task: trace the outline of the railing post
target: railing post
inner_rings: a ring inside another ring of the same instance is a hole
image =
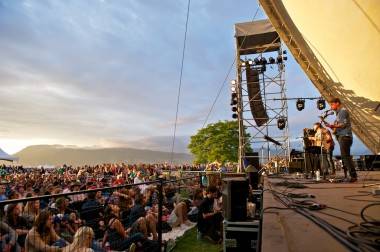
[[[162,248],[162,221],[163,203],[163,179],[161,178],[160,177],[158,183],[159,181],[158,189],[159,193],[158,198],[158,242],[160,246],[160,252]]]
[[[182,176],[182,171],[179,171],[180,174],[178,182],[178,190],[177,191],[179,195],[181,192],[181,187],[180,189]]]
[[[202,179],[202,174],[203,173],[199,172],[199,182],[200,188],[203,188]]]

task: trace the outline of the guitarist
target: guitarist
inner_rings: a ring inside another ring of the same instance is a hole
[[[331,175],[335,176],[336,173],[335,166],[333,159],[333,153],[335,145],[331,132],[328,129],[324,128],[323,128],[322,124],[323,122],[326,126],[328,124],[325,120],[326,117],[331,114],[326,112],[325,116],[320,116],[321,121],[320,126],[320,127],[324,129],[324,133],[325,135],[324,139],[326,140],[325,147],[326,152],[327,156],[327,162],[329,167],[331,171]],[[344,167],[345,178],[347,175],[346,168]],[[333,134],[336,134],[336,131],[333,131]]]
[[[341,156],[342,158],[343,164],[349,171],[351,177],[350,182],[357,182],[357,176],[356,172],[351,156],[350,151],[353,141],[351,125],[349,114],[347,110],[343,108],[341,102],[339,98],[333,98],[330,102],[331,109],[336,112],[336,119],[334,124],[330,124],[326,123],[326,126],[330,128],[334,131],[340,147]]]
[[[332,153],[334,149],[334,142],[331,134],[330,131],[323,127],[321,123],[319,122],[318,122],[314,124],[313,128],[315,132],[316,132],[314,137],[309,137],[309,139],[314,141],[314,145],[317,146],[322,147],[322,151],[321,156],[322,160],[321,165],[321,171],[324,175],[324,178],[328,171],[328,166],[331,170],[334,175],[335,171],[334,165],[332,161]]]

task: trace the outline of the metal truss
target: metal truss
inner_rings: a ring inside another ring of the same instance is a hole
[[[244,159],[251,157],[256,157],[260,158],[261,164],[267,167],[279,168],[279,166],[287,166],[289,161],[290,147],[289,142],[288,117],[288,108],[286,98],[285,73],[285,65],[283,62],[279,63],[261,65],[255,64],[249,65],[247,58],[243,59],[237,53],[237,75],[238,105],[238,118],[240,129],[239,154],[239,163],[242,171],[244,169]],[[248,89],[246,76],[245,72],[248,67],[259,71],[260,93],[256,93],[250,99],[248,95]],[[267,113],[269,119],[265,124],[258,126],[251,112],[250,103],[255,101],[262,101]],[[244,56],[252,58],[272,57],[277,58],[278,55],[282,55],[282,49],[277,52],[270,52]],[[277,122],[278,118],[284,118],[286,122],[285,126],[281,131],[278,127]],[[244,150],[248,144],[258,155],[247,154]],[[280,146],[274,144],[270,141],[268,141],[266,135],[278,142]],[[244,131],[250,134],[250,137],[244,137]],[[281,159],[281,165],[278,164]]]

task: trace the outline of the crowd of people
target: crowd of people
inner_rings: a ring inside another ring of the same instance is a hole
[[[13,167],[0,166],[1,183],[0,188],[0,251],[103,251],[109,250],[122,251],[159,251],[157,227],[158,219],[158,192],[156,183],[148,183],[160,177],[167,177],[166,171],[171,170],[165,165],[150,165],[105,164],[101,165],[74,167],[65,165],[61,167],[53,169]],[[175,227],[184,226],[191,226],[193,222],[198,222],[198,228],[201,234],[217,243],[221,239],[220,230],[222,219],[220,201],[221,196],[220,190],[213,185],[204,190],[197,179],[184,180],[180,183],[165,183],[163,189],[164,203],[162,217],[164,233]],[[37,200],[31,200],[21,203],[7,203],[8,200],[75,192],[79,193],[57,197],[48,197]],[[209,171],[219,169],[215,164],[207,167],[195,166],[186,166],[176,167],[176,170]],[[185,198],[179,196],[177,187],[182,187],[189,192]],[[96,190],[102,188],[118,186],[118,189]],[[140,185],[132,186],[119,186],[136,183]],[[96,189],[85,193],[80,191]]]

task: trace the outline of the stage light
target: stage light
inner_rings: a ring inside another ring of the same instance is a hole
[[[232,113],[232,118],[236,119],[237,118],[237,114],[236,113],[238,110],[237,105],[238,103],[237,94],[236,92],[232,92],[231,95],[231,103],[230,105],[232,106],[231,109],[234,113],[233,115]],[[235,88],[237,87],[235,86],[234,86]]]
[[[274,64],[275,63],[275,59],[273,57],[269,57],[269,62],[270,64]]]
[[[233,106],[237,104],[237,94],[236,93],[232,93],[231,96],[231,101],[230,105]]]
[[[253,65],[254,63],[255,62],[251,59],[249,59],[248,62],[249,65]]]
[[[279,119],[278,117],[277,123],[278,129],[283,130],[285,128],[286,124],[286,119],[284,117],[280,117]]]
[[[325,100],[321,98],[321,100],[320,98],[317,102],[317,108],[320,110],[324,110],[326,108],[326,104]]]
[[[232,80],[231,83],[231,91],[232,93],[236,93],[236,80]]]
[[[296,107],[298,111],[302,111],[305,107],[305,100],[301,99],[298,99],[296,103]]]
[[[267,64],[267,61],[265,57],[263,57],[260,59],[260,63],[264,65]]]
[[[240,64],[243,68],[244,67],[246,66],[246,62],[241,59],[240,60]]]
[[[287,60],[287,56],[279,55],[277,57],[277,63],[282,63]]]
[[[283,61],[283,59],[281,55],[278,55],[277,58],[277,63],[282,63]]]
[[[261,72],[265,72],[266,70],[266,65],[264,63],[261,68]]]

